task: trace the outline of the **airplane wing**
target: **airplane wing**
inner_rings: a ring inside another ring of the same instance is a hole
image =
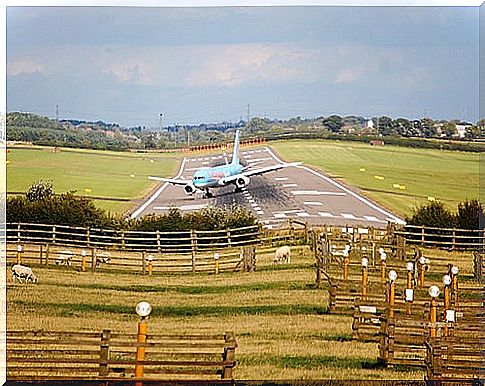
[[[192,183],[192,181],[190,180],[172,179],[163,178],[161,177],[149,176],[148,179],[161,181],[170,183],[176,185],[186,185]]]
[[[224,178],[224,183],[228,183],[234,181],[240,177],[245,176],[245,177],[249,177],[255,175],[260,175],[269,172],[278,170],[284,168],[293,166],[297,166],[301,165],[301,162],[298,162],[294,163],[287,163],[274,165],[258,169],[252,170],[248,170],[236,175]]]

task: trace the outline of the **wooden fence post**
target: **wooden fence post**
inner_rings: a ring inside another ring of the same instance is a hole
[[[192,272],[195,273],[196,271],[196,259],[197,241],[196,230],[191,230],[191,240],[192,260]]]
[[[107,376],[108,374],[108,364],[109,352],[110,330],[109,330],[104,329],[101,335],[100,353],[99,372],[99,376]]]
[[[92,248],[91,253],[92,258],[91,261],[92,270],[93,274],[95,272],[96,264],[96,248]]]
[[[56,240],[56,228],[54,225],[52,228],[52,243],[55,244]]]
[[[17,225],[17,243],[20,243],[21,241],[21,227],[19,222]]]
[[[233,369],[235,356],[235,352],[236,344],[235,337],[233,332],[227,332],[224,337],[226,345],[231,345],[224,348],[223,359],[224,363],[222,371],[222,379],[233,379]]]
[[[451,249],[452,251],[455,250],[456,236],[456,228],[453,228],[452,231],[452,244]]]
[[[121,232],[121,246],[122,250],[125,250],[125,233],[123,229]]]
[[[230,249],[232,246],[231,237],[231,233],[229,227],[227,230],[227,244]]]
[[[142,251],[142,274],[146,274],[146,252],[144,251]]]
[[[45,259],[45,265],[48,266],[49,257],[50,245],[51,244],[46,244]]]
[[[421,245],[424,246],[425,244],[425,227],[426,226],[422,225],[421,236]]]
[[[159,230],[156,230],[157,247],[158,252],[161,253],[161,245],[160,234]]]
[[[43,245],[40,245],[39,257],[40,259],[40,265],[42,265],[43,261]]]
[[[88,249],[90,246],[90,228],[88,227],[86,227],[86,245]]]

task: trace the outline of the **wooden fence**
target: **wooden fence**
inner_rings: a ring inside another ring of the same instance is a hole
[[[477,280],[481,283],[485,283],[485,261],[484,254],[482,253],[474,252],[473,255],[473,264],[474,276],[476,280]]]
[[[454,250],[482,250],[485,246],[485,229],[479,230],[471,230],[452,228],[443,228],[407,225],[401,230],[394,228],[392,232],[396,235],[400,235],[406,238],[407,242],[424,246],[443,248]]]
[[[101,333],[91,332],[7,331],[6,344],[7,379],[12,380],[29,380],[80,379],[133,380],[135,365],[143,365],[144,380],[177,379],[233,379],[233,369],[236,365],[235,358],[236,340],[232,331],[222,335],[191,334],[187,335],[164,335],[148,334],[146,343],[136,343],[136,334],[125,334],[115,333],[104,329]],[[145,347],[145,357],[143,361],[136,361],[136,352],[138,347]]]

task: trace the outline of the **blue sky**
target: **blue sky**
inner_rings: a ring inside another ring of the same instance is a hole
[[[158,126],[158,113],[164,113],[164,124],[210,122],[245,118],[248,102],[252,115],[284,119],[296,116],[313,117],[331,114],[417,118],[426,115],[438,119],[462,119],[475,122],[479,116],[478,79],[479,7],[298,7],[287,7],[20,7],[7,7],[7,111],[22,110],[54,117],[57,103],[60,117],[117,122],[126,126]]]

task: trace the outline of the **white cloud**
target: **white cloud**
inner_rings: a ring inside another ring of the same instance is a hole
[[[9,64],[7,64],[7,76],[15,76],[19,75],[26,74],[40,73],[44,71],[46,65],[39,63],[36,59],[31,59],[25,58],[27,59],[22,59],[16,60]]]

